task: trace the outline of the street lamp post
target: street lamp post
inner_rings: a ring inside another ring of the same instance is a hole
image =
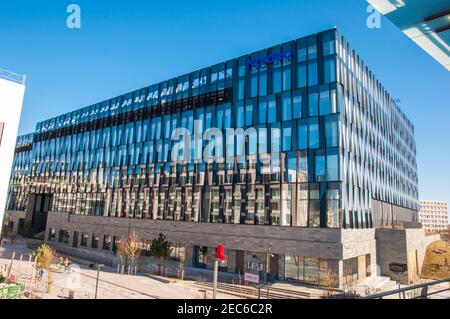
[[[95,294],[95,299],[97,299],[98,286],[99,278],[100,268],[104,266],[103,264],[98,264],[97,271],[96,283]]]

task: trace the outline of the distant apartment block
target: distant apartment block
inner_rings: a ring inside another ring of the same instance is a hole
[[[448,215],[448,206],[447,202],[443,201],[438,201],[424,200],[420,201],[420,205],[419,220],[422,224],[425,231],[430,232],[440,232],[444,231],[448,229],[449,222]]]

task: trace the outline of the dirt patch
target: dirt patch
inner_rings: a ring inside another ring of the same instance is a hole
[[[431,279],[444,279],[450,277],[450,245],[444,241],[438,241],[430,244],[427,248],[422,269],[421,277]]]

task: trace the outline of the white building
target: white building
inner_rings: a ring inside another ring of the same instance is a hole
[[[0,69],[0,221],[2,221],[5,209],[6,201],[8,192],[9,180],[12,165],[16,142],[17,135],[21,113],[23,100],[25,89],[25,76],[16,74],[2,69]]]
[[[448,215],[448,206],[447,202],[443,201],[438,201],[424,200],[420,202],[419,221],[423,224],[423,228],[428,232],[437,232],[444,231],[448,229],[449,222]]]

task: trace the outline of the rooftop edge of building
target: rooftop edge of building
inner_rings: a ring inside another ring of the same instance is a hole
[[[26,75],[22,75],[9,71],[5,69],[0,68],[0,79],[2,79],[17,83],[18,84],[25,85],[26,77]]]
[[[396,100],[392,97],[382,84],[375,74],[367,65],[355,49],[351,47],[350,43],[342,33],[338,26],[334,26],[318,32],[317,32],[304,35],[295,39],[289,40],[278,44],[254,51],[250,53],[224,60],[218,63],[209,65],[199,69],[173,77],[130,91],[96,102],[80,108],[76,108],[71,111],[53,116],[40,121],[37,121],[34,133],[38,133],[38,125],[51,120],[55,120],[60,117],[71,113],[83,110],[97,104],[102,104],[111,100],[124,96],[128,94],[132,94],[165,82],[178,79],[179,78],[201,70],[211,68],[225,62],[236,60],[247,57],[249,57],[253,54],[279,46],[282,46],[291,42],[309,38],[311,37],[330,32],[336,32],[336,39],[341,39],[345,44],[346,48],[351,54],[355,55],[356,59],[361,61],[368,72],[376,80],[376,84],[380,89],[381,91],[387,95],[391,105],[391,107],[396,108],[403,118],[409,125],[413,133],[414,131],[414,125],[398,104]],[[24,136],[29,134],[19,135]],[[52,131],[53,129],[48,130]]]

